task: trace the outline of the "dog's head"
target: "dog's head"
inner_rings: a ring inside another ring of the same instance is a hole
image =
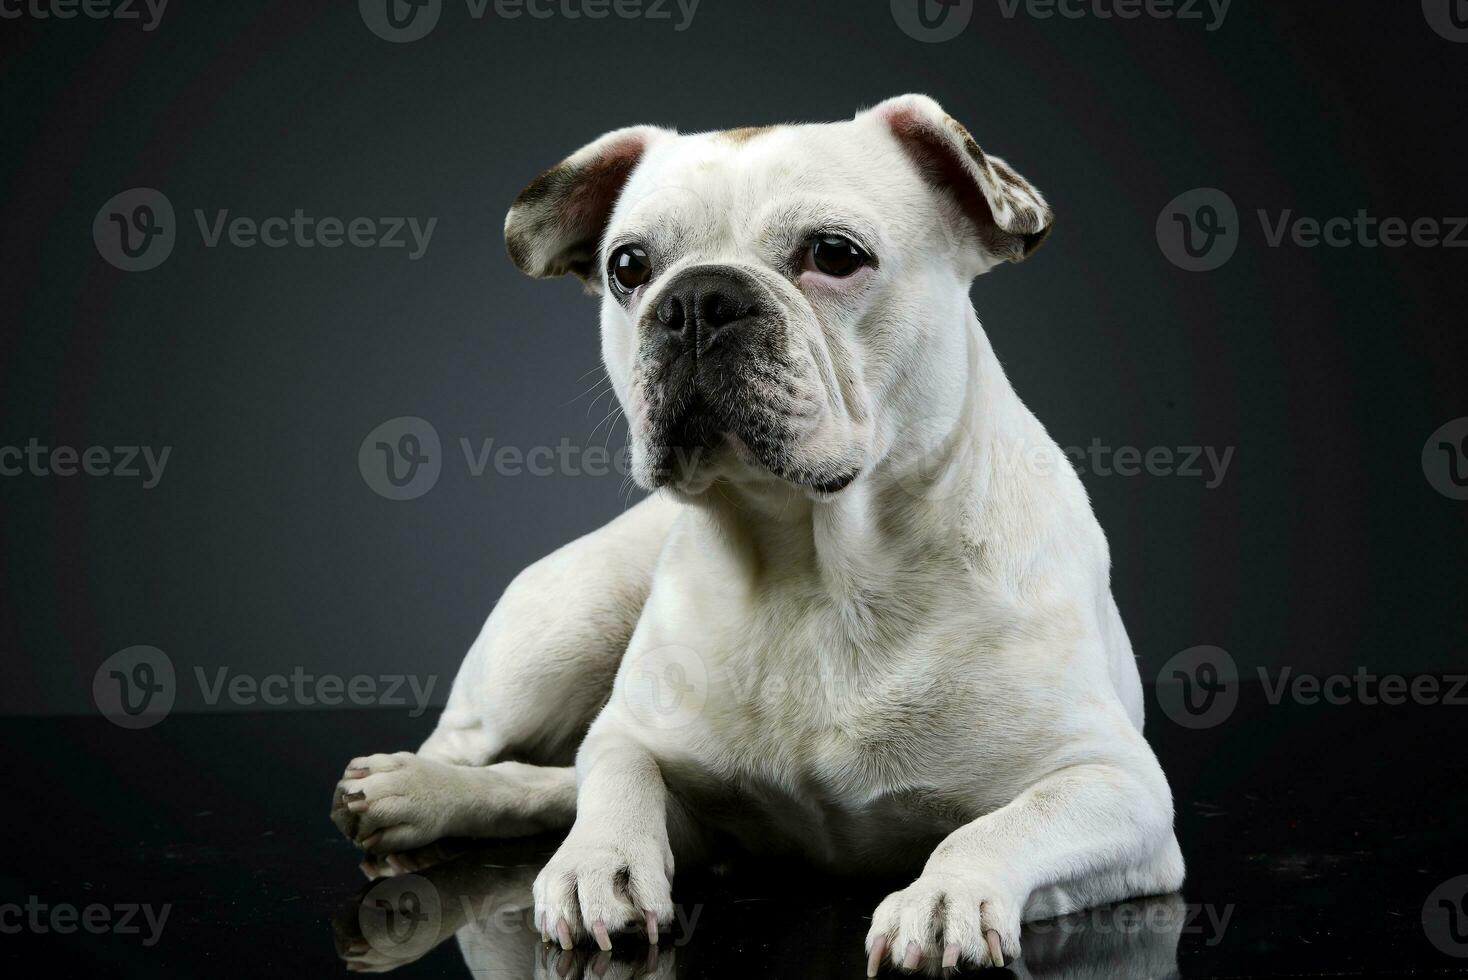
[[[531,182],[509,211],[505,231],[509,254],[530,276],[577,275],[602,296],[602,353],[612,384],[630,420],[634,479],[648,490],[665,484],[695,494],[715,481],[787,481],[817,496],[837,493],[874,466],[936,403],[962,395],[968,283],[996,263],[1026,259],[1047,235],[1053,216],[1039,193],[998,158],[985,154],[964,128],[926,96],[893,98],[847,122],[684,135],[648,126],[614,130]]]

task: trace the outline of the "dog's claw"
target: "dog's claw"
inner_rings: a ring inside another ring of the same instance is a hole
[[[568,924],[564,918],[558,918],[557,923],[557,933],[562,950],[570,951],[573,947],[571,932]]]
[[[985,931],[985,938],[994,967],[1003,967],[1005,963],[998,933],[992,930]]]
[[[874,942],[868,959],[867,970],[867,978],[876,978],[881,963],[886,953],[888,945],[887,936],[878,936]]]
[[[921,961],[921,949],[916,942],[909,942],[906,948],[902,967],[906,970],[915,970]]]
[[[605,923],[599,919],[592,926],[592,933],[596,943],[600,950],[605,951],[611,950],[612,944]]]
[[[650,945],[657,945],[659,938],[658,924],[655,913],[651,911],[645,911],[644,914],[648,941]]]
[[[946,970],[955,968],[958,962],[959,948],[957,944],[950,943],[945,948],[942,960],[942,968]]]

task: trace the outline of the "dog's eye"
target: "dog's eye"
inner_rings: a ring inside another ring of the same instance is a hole
[[[828,234],[817,237],[811,244],[806,258],[805,267],[836,278],[845,278],[857,273],[869,260],[867,254],[851,240],[841,235]]]
[[[646,250],[637,245],[624,245],[616,250],[612,255],[609,262],[609,276],[615,289],[622,294],[629,294],[647,283],[652,275],[652,265]]]

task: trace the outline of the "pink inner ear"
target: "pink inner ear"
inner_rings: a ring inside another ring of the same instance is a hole
[[[878,109],[879,117],[884,119],[920,172],[930,184],[953,195],[965,213],[986,237],[997,229],[990,203],[980,189],[974,171],[979,162],[966,160],[965,149],[958,145],[956,135],[936,125],[924,114],[912,106],[897,105]]]
[[[573,227],[602,227],[607,219],[631,173],[641,158],[646,146],[645,137],[630,135],[608,144],[595,158],[580,166],[580,173],[564,207],[563,220]]]
[[[911,104],[900,102],[880,106],[872,111],[886,121],[895,131],[898,127],[909,125],[921,117],[919,113]]]

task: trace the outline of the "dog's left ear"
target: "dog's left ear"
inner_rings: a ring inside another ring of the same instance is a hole
[[[965,127],[948,115],[936,101],[926,96],[913,94],[889,99],[868,111],[887,126],[930,185],[953,196],[977,230],[980,247],[986,255],[982,271],[1001,261],[1019,262],[1033,254],[1048,235],[1053,224],[1053,214],[1040,193],[999,158],[985,154]]]
[[[601,239],[617,201],[631,175],[653,143],[675,135],[672,131],[650,126],[636,126],[607,133],[535,179],[518,196],[507,215],[504,232],[508,253],[517,267],[530,276],[540,278],[571,273],[586,281],[593,291],[600,286],[600,271],[596,266]]]

